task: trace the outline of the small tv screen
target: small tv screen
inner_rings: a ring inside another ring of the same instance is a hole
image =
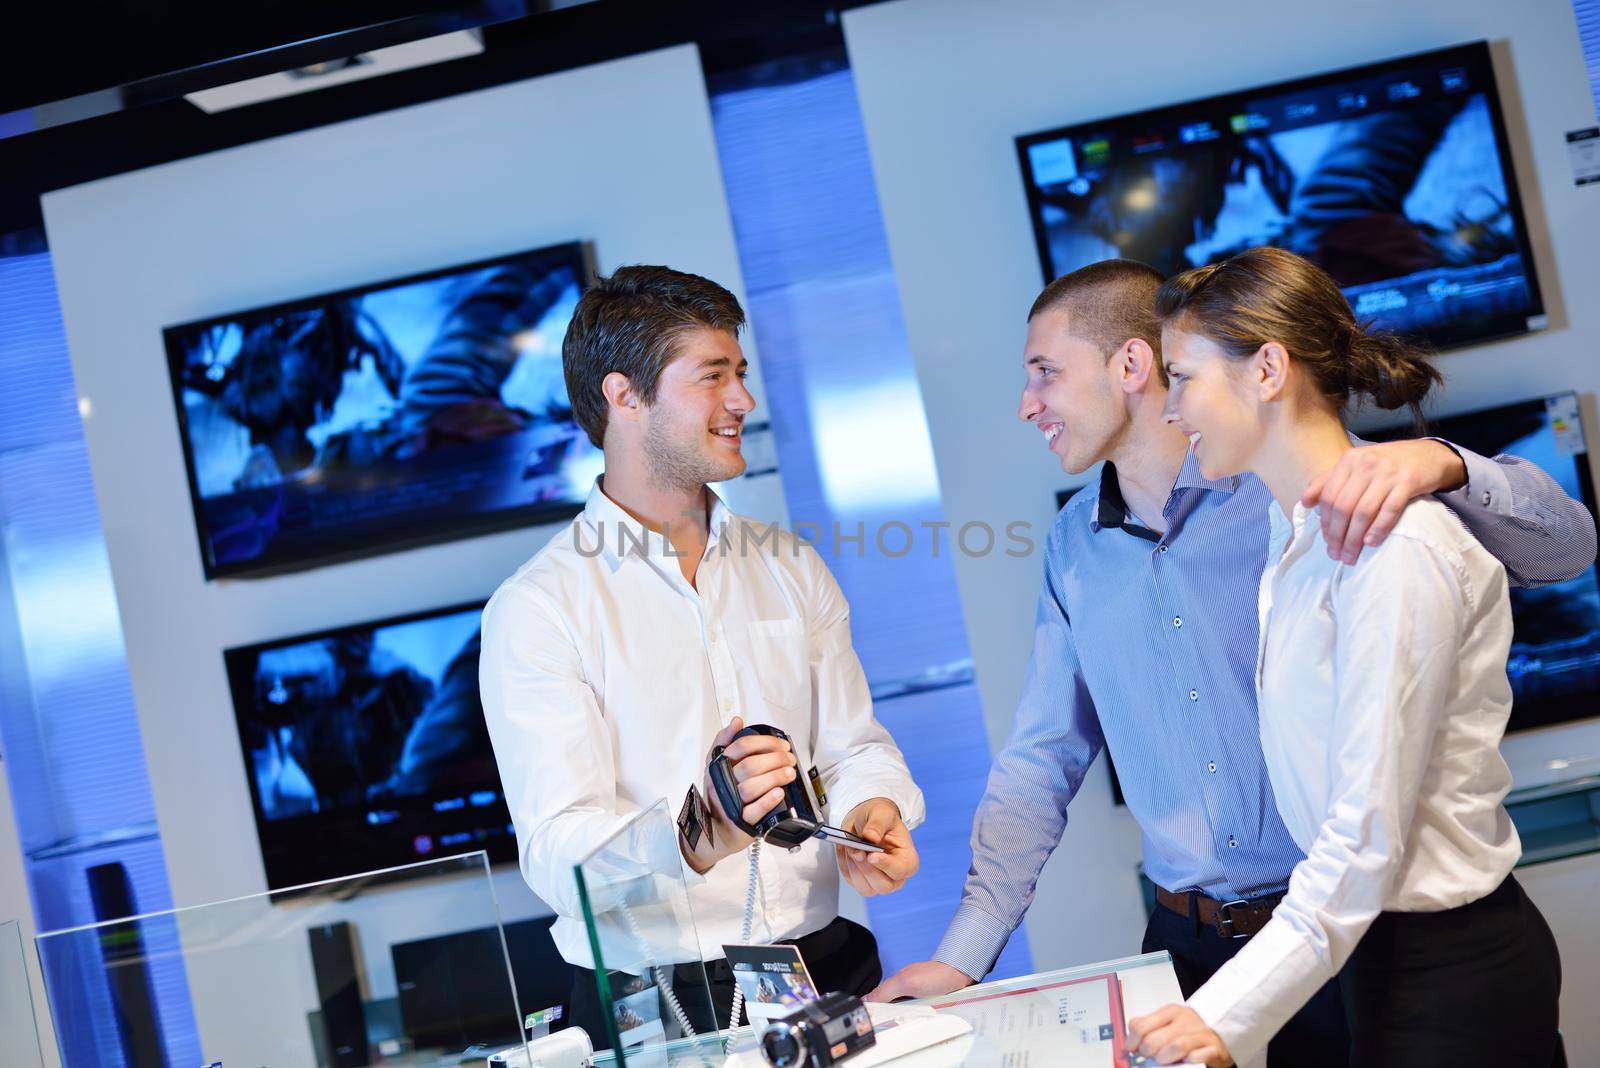
[[[560,346],[587,273],[583,246],[576,242],[167,328],[165,341],[206,578],[278,572],[576,514],[602,461],[572,417],[561,368]]]
[[[1017,141],[1037,245],[1047,281],[1104,258],[1129,258],[1149,263],[1167,276],[1265,244],[1290,249],[1323,267],[1341,286],[1359,319],[1441,349],[1539,328],[1545,317],[1487,45],[1478,43],[1025,136]]]
[[[574,969],[560,955],[549,932],[555,917],[508,922],[501,927],[480,928],[390,945],[403,1031],[417,1049],[440,1048],[460,1049],[494,1040],[509,1044],[517,1039],[518,1017],[513,1009],[512,992],[524,1015],[558,1006],[569,1021]],[[509,955],[513,982],[508,982],[503,968],[495,965]]]
[[[1600,576],[1593,564],[1580,575],[1566,582],[1530,589],[1512,587],[1510,594],[1515,630],[1508,665],[1515,703],[1507,730],[1518,731],[1593,716],[1600,698]],[[1530,401],[1433,420],[1427,432],[1483,455],[1511,454],[1538,464],[1570,496],[1595,513],[1596,500],[1576,394],[1564,393]],[[1368,440],[1389,440],[1416,436],[1416,427],[1410,425],[1362,433]]]
[[[481,602],[230,650],[224,655],[269,887],[277,889],[481,849],[495,862],[516,860],[515,840],[483,714],[478,685]]]

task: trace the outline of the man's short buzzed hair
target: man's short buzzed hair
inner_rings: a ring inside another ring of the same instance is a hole
[[[1168,384],[1160,347],[1161,324],[1154,312],[1154,299],[1165,279],[1154,267],[1132,259],[1108,259],[1085,266],[1053,281],[1039,294],[1028,315],[1030,321],[1044,311],[1063,310],[1068,314],[1068,333],[1097,347],[1109,360],[1131,337],[1146,341],[1153,351],[1155,370],[1163,385]]]

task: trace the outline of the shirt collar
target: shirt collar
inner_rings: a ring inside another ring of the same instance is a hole
[[[603,476],[598,476],[590,490],[583,512],[583,517],[601,539],[601,546],[618,556],[641,555],[648,558],[676,557],[664,534],[651,531],[605,494],[602,489]],[[714,491],[707,487],[706,491],[709,503],[707,552],[715,546],[734,514]]]
[[[1091,530],[1096,531],[1107,528],[1123,529],[1126,533],[1151,541],[1160,541],[1160,535],[1137,522],[1136,517],[1131,517],[1121,491],[1114,464],[1107,460],[1102,467],[1099,492],[1095,512],[1091,519]]]
[[[1274,498],[1269,504],[1270,533],[1269,538],[1268,566],[1285,561],[1291,556],[1303,555],[1321,532],[1319,510],[1309,509],[1302,503],[1296,502],[1291,513],[1286,514]]]
[[[734,514],[716,492],[708,486],[706,490],[708,500],[710,504],[708,516],[708,536],[707,551],[715,547],[722,536],[728,523],[733,519]]]
[[[1227,476],[1214,480],[1208,480],[1201,474],[1197,458],[1192,450],[1186,453],[1185,459],[1174,485],[1174,490],[1194,488],[1232,493],[1236,491],[1240,482],[1239,476]]]
[[[1122,493],[1114,464],[1108,460],[1102,467],[1097,508],[1090,518],[1091,530],[1096,532],[1105,528],[1121,529],[1131,535],[1155,542],[1161,541],[1161,535],[1139,523],[1136,516],[1131,516]],[[1180,490],[1197,489],[1232,493],[1236,491],[1240,481],[1238,476],[1228,476],[1214,480],[1203,478],[1194,454],[1187,454],[1173,487],[1174,497]],[[1169,500],[1168,511],[1172,507]]]

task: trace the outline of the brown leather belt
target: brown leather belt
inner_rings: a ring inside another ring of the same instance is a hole
[[[1200,922],[1215,929],[1220,936],[1228,938],[1246,938],[1252,936],[1265,927],[1277,905],[1285,895],[1280,893],[1248,901],[1242,900],[1222,902],[1195,891],[1176,893],[1157,886],[1156,899],[1161,906],[1186,918],[1197,916]]]

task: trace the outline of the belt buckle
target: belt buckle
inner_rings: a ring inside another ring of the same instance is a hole
[[[1239,899],[1221,905],[1218,914],[1217,928],[1220,935],[1233,939],[1242,939],[1250,936],[1237,931],[1234,919],[1230,916],[1230,910],[1236,906],[1250,907],[1250,901]]]

